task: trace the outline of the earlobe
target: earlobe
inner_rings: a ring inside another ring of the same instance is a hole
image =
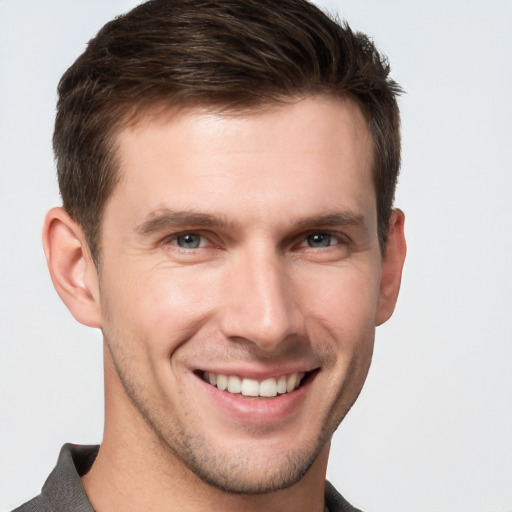
[[[98,275],[82,230],[76,222],[71,219],[63,208],[53,208],[46,216],[43,231],[43,244],[50,275],[55,288],[60,297],[77,321],[85,325],[93,327],[101,327],[101,319],[99,297]]]
[[[394,310],[400,288],[402,271],[406,254],[406,244],[404,230],[405,215],[401,210],[395,209],[392,213],[390,219],[386,248],[382,263],[381,283],[376,320],[376,325],[380,325],[388,320],[391,316]]]

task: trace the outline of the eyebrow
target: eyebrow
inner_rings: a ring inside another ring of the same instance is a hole
[[[221,227],[226,227],[230,224],[226,220],[214,215],[203,213],[187,211],[178,211],[167,209],[162,209],[151,214],[149,219],[136,227],[136,232],[144,235],[156,232],[172,227],[188,226]]]
[[[221,216],[204,213],[189,211],[178,211],[165,208],[156,211],[149,215],[149,219],[135,228],[135,231],[140,234],[145,235],[161,231],[166,229],[193,226],[228,228],[233,224]],[[296,229],[312,229],[322,227],[348,227],[352,226],[356,227],[365,225],[365,217],[360,214],[348,211],[334,212],[312,217],[305,217],[300,219],[293,224]]]
[[[338,212],[334,212],[323,215],[312,217],[306,217],[299,220],[296,224],[298,228],[305,229],[314,228],[322,226],[329,227],[335,227],[364,226],[366,223],[365,217],[361,214],[348,211],[342,211]]]

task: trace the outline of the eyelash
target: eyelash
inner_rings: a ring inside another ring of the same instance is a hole
[[[334,233],[327,231],[312,231],[300,235],[300,241],[298,244],[294,244],[294,247],[303,248],[311,250],[321,249],[327,250],[338,245],[346,245],[348,242],[345,237],[338,233]],[[169,244],[175,246],[179,251],[190,252],[196,249],[205,249],[210,248],[203,243],[207,242],[210,245],[216,245],[211,242],[211,237],[208,236],[200,232],[192,231],[186,231],[177,233],[165,238],[163,242],[165,246]],[[199,241],[197,247],[181,247],[178,243],[179,239],[186,236],[195,237],[199,237]],[[328,245],[322,245],[316,246],[308,245],[311,241],[312,237],[328,237]]]
[[[203,234],[199,232],[191,231],[187,231],[185,232],[177,233],[170,236],[164,239],[164,245],[169,245],[167,244],[174,245],[178,249],[182,251],[189,252],[198,249],[204,248],[203,242],[209,239]],[[178,240],[182,237],[188,237],[186,236],[193,237],[199,237],[199,245],[196,247],[182,247],[178,245]]]
[[[325,231],[314,231],[316,232],[311,232],[304,235],[303,240],[299,246],[302,247],[306,247],[309,249],[327,249],[340,244],[344,242],[340,235],[332,233]],[[326,237],[328,244],[326,245],[321,245],[317,246],[307,245],[305,244],[311,243],[313,237],[319,237],[321,242]],[[335,239],[334,243],[330,243]]]

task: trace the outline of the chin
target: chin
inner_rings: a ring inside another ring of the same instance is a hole
[[[304,477],[315,461],[321,451],[322,445],[311,451],[300,450],[267,457],[238,453],[233,457],[229,457],[225,454],[214,456],[203,453],[199,456],[190,456],[183,461],[192,472],[207,484],[221,491],[232,494],[260,495],[274,492],[291,487],[296,484]]]

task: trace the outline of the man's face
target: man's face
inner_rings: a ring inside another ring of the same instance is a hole
[[[382,260],[377,237],[376,199],[371,174],[373,144],[360,109],[350,101],[317,97],[247,115],[213,114],[198,110],[172,115],[146,118],[120,132],[119,143],[121,178],[106,207],[102,228],[100,293],[103,333],[116,371],[107,376],[107,425],[110,419],[108,389],[121,389],[119,401],[145,421],[129,420],[122,427],[138,437],[164,446],[170,460],[179,460],[205,481],[232,492],[262,492],[292,485],[305,473],[320,453],[327,453],[331,435],[356,398],[364,382],[371,360],[375,325],[380,321],[378,310]]]

